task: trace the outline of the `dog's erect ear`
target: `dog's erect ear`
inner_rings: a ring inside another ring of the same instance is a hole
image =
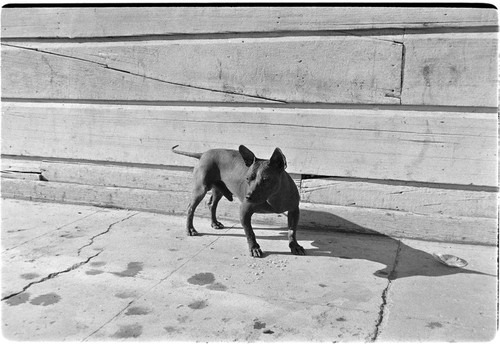
[[[270,164],[273,166],[278,168],[279,169],[286,169],[287,165],[286,158],[282,152],[279,148],[276,148],[273,153],[270,159]]]
[[[239,146],[239,151],[247,167],[251,166],[251,165],[255,162],[256,158],[253,152],[252,153],[249,149],[242,145]]]

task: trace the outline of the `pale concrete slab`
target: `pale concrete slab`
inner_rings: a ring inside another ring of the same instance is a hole
[[[488,341],[493,339],[497,330],[497,261],[498,253],[496,247],[440,243],[411,240],[403,240],[394,277],[388,290],[386,310],[378,338],[382,340],[417,341]],[[416,255],[407,248],[411,247],[422,252],[451,254],[467,260],[468,266],[462,268],[448,268],[429,256]]]
[[[307,256],[294,256],[289,253],[285,227],[256,225],[256,236],[266,256],[260,259],[249,257],[243,230],[238,223],[226,221],[224,230],[211,229],[209,219],[196,218],[196,227],[202,235],[198,237],[185,237],[183,217],[81,206],[87,216],[82,218],[78,206],[3,200],[2,215],[10,218],[10,210],[19,215],[26,208],[26,217],[36,213],[36,219],[22,219],[36,229],[38,221],[43,221],[43,212],[53,214],[53,223],[41,232],[32,231],[33,237],[16,237],[16,221],[2,222],[2,239],[9,238],[9,247],[4,247],[2,262],[2,316],[4,337],[15,340],[139,340],[238,341],[300,341],[485,340],[492,337],[496,315],[496,249],[490,247],[447,244],[395,239],[386,236],[346,234],[311,230],[299,230],[298,240],[307,250]],[[448,268],[437,263],[430,254],[436,252],[456,254],[469,261],[468,270]],[[56,220],[58,210],[63,215],[63,220]],[[39,212],[28,212],[38,206]]]

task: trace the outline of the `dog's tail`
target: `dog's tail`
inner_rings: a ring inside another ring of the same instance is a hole
[[[184,151],[176,150],[174,149],[180,145],[176,145],[171,148],[172,152],[173,152],[177,154],[183,155],[194,158],[199,159],[202,155],[202,153],[193,153]]]

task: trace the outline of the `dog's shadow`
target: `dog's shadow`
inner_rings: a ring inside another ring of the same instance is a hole
[[[436,277],[462,273],[495,276],[490,274],[465,268],[450,267],[438,262],[432,254],[409,246],[401,241],[371,229],[360,226],[333,214],[329,213],[307,210],[301,210],[301,218],[306,218],[308,223],[314,223],[314,219],[321,217],[324,224],[324,216],[328,218],[328,228],[319,230],[311,226],[299,226],[297,237],[298,241],[310,241],[314,249],[306,248],[306,256],[323,256],[344,259],[355,259],[371,261],[385,265],[385,267],[374,272],[375,277],[394,279],[416,276],[423,276]],[[254,224],[254,230],[266,230],[279,231],[279,235],[257,235],[257,239],[274,240],[284,241],[285,248],[287,245],[287,228],[268,228]],[[241,230],[238,234],[234,231],[212,235],[245,237],[241,226],[236,226],[232,229]],[[275,254],[291,254],[288,250],[280,252],[268,251],[263,246],[264,257]]]

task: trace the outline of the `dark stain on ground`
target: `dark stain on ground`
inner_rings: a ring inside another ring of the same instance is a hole
[[[137,307],[132,307],[128,308],[126,313],[124,314],[127,315],[145,315],[150,313],[151,311],[148,309],[144,307],[143,307],[135,306]]]
[[[108,263],[101,261],[97,261],[95,262],[91,262],[90,265],[96,267],[100,267],[105,265]]]
[[[127,298],[131,298],[136,296],[135,292],[121,292],[114,295],[115,297],[123,299]]]
[[[95,269],[91,269],[91,270],[84,272],[88,275],[96,275],[104,273],[104,271]]]
[[[261,329],[266,327],[266,323],[261,322],[259,321],[255,321],[254,319],[254,323],[253,328],[256,329]]]
[[[141,262],[132,262],[128,263],[127,269],[121,272],[113,272],[114,275],[121,277],[135,277],[139,272],[143,270],[143,263]]]
[[[204,300],[198,300],[200,301],[196,301],[188,305],[189,308],[197,310],[205,308],[208,306],[207,302]]]
[[[341,322],[343,322],[347,320],[343,317],[340,317],[335,320]]]
[[[24,273],[26,274],[21,274],[20,277],[27,280],[30,280],[40,276],[39,274],[35,273]]]
[[[218,291],[223,291],[227,290],[227,287],[221,283],[217,282],[218,283],[214,283],[207,286],[207,289]]]
[[[11,306],[16,306],[20,304],[26,303],[29,299],[30,295],[29,293],[23,292],[6,300],[6,303]]]
[[[215,276],[211,273],[199,273],[194,275],[187,280],[190,284],[198,285],[202,285],[211,284],[215,281]]]
[[[178,329],[173,326],[165,326],[164,328],[168,333],[172,333],[181,332]]]
[[[138,324],[134,324],[132,325],[120,326],[120,328],[114,335],[113,333],[113,337],[118,338],[135,338],[139,337],[142,333],[142,326]]]
[[[48,306],[57,303],[61,300],[61,298],[58,294],[54,293],[47,293],[49,294],[44,294],[37,297],[31,300],[30,303],[34,305]]]
[[[433,329],[436,328],[440,328],[444,326],[439,322],[431,322],[427,324],[426,327]]]
[[[188,316],[179,316],[177,319],[178,322],[181,323],[185,323],[189,318]]]

